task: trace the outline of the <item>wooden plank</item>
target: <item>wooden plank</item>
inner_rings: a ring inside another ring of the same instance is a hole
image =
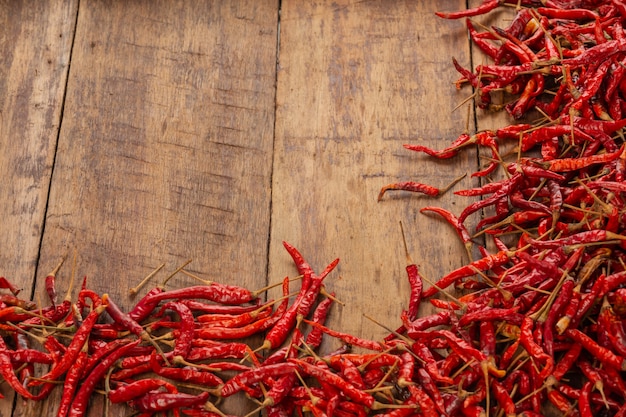
[[[88,277],[88,286],[100,293],[108,293],[124,309],[133,304],[126,291],[158,265],[165,262],[164,272],[156,277],[157,282],[188,259],[194,259],[187,269],[207,279],[254,288],[266,283],[274,113],[278,3],[272,0],[201,2],[165,1],[85,1],[80,4],[75,45],[39,268],[45,269],[56,263],[60,256],[77,254],[77,278]],[[57,407],[59,396],[54,395],[46,403],[17,411],[23,415],[41,415],[41,410]],[[59,293],[67,289],[71,267],[65,266],[58,276]],[[103,402],[98,397],[92,405],[90,415],[100,415]],[[169,283],[176,287],[192,284],[180,274]],[[43,298],[43,282],[37,282],[37,294]]]
[[[458,76],[452,68],[450,50],[461,61],[468,61],[469,51],[462,27],[453,28],[433,15],[437,2],[371,2],[327,1],[313,2],[283,1],[281,15],[281,50],[278,73],[275,167],[273,182],[272,227],[270,254],[270,279],[277,280],[292,266],[280,242],[285,240],[297,246],[318,272],[335,257],[341,258],[339,270],[327,279],[327,285],[346,305],[333,310],[330,326],[365,337],[379,338],[388,332],[363,317],[362,312],[374,317],[391,327],[399,326],[401,309],[406,307],[409,289],[404,270],[405,259],[399,224],[403,222],[411,255],[426,277],[438,277],[467,261],[463,247],[446,223],[418,213],[423,206],[437,205],[458,213],[459,199],[449,193],[437,199],[410,193],[390,193],[377,203],[378,191],[387,183],[411,180],[442,187],[461,174],[476,171],[476,155],[469,151],[452,160],[436,161],[404,149],[403,143],[419,143],[436,148],[442,148],[465,130],[467,111],[452,111],[464,98],[452,85]],[[477,184],[468,178],[456,187],[468,187]],[[446,5],[451,8],[463,8],[465,3],[458,1]]]
[[[18,0],[0,3],[0,114],[0,176],[2,183],[0,190],[0,236],[0,275],[7,277],[23,290],[20,296],[30,298],[34,282],[51,175],[61,116],[61,112],[77,10],[77,1],[22,2]],[[2,390],[5,397],[0,403],[0,416],[11,416],[14,395],[6,385]]]

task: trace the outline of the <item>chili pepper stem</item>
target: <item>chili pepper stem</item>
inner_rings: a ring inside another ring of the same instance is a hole
[[[129,295],[132,296],[136,295],[143,286],[162,269],[165,265],[165,263],[163,263],[160,265],[149,274],[136,286],[130,289],[129,290]]]
[[[363,316],[375,324],[395,335],[395,336],[409,344],[413,342],[412,340],[404,336],[399,333],[376,320],[372,317],[364,313],[362,313]]]
[[[466,304],[462,302],[451,294],[445,291],[445,289],[440,288],[437,284],[429,279],[422,275],[422,279],[427,282],[430,286],[436,288],[437,291],[441,294],[455,302],[462,308],[460,309],[464,309],[466,308]]]
[[[448,185],[441,189],[440,190],[440,195],[445,193],[449,190],[455,185],[467,176],[467,174],[465,173],[454,179]]]
[[[283,284],[282,280],[281,282],[268,285],[268,286],[263,287],[256,290],[252,291],[252,293],[254,297],[258,297],[259,295],[264,293]],[[301,275],[289,280],[289,282],[293,282],[297,280],[302,279],[302,275]]]
[[[390,409],[417,409],[419,405],[409,404],[390,404],[382,403],[378,401],[374,401],[374,402],[371,407],[371,410],[377,411],[381,410]]]
[[[547,316],[554,301],[558,294],[558,293],[566,279],[570,275],[568,275],[567,271],[563,271],[562,275],[560,279],[555,287],[550,294],[548,298],[541,308],[536,312],[530,316],[532,320],[542,323],[547,319]]]
[[[336,296],[330,293],[326,290],[324,286],[322,286],[320,290],[320,294],[324,296],[341,305],[341,306],[345,306],[347,304],[336,297]]]
[[[68,282],[68,287],[64,300],[65,301],[71,302],[74,283],[75,281],[75,272],[76,258],[76,254],[74,255],[73,264],[72,271],[71,271],[69,283]]]
[[[208,401],[204,404],[203,409],[205,410],[216,414],[221,417],[228,417],[227,415],[217,408],[214,404],[209,401]]]
[[[167,277],[165,279],[159,286],[160,288],[164,288],[169,280],[177,274],[177,273],[182,272],[186,275],[193,277],[191,278],[196,278],[202,281],[205,281],[186,271],[183,271],[185,267],[192,262],[192,259],[189,259],[186,261],[174,271]]]
[[[49,276],[56,276],[56,275],[65,261],[65,257],[63,257],[50,273],[46,274]]]

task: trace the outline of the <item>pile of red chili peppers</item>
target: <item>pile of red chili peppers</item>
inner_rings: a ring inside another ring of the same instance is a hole
[[[626,416],[626,186],[626,158],[624,134],[626,123],[626,3],[620,0],[517,1],[487,0],[473,10],[437,13],[444,18],[466,18],[467,31],[474,44],[494,62],[468,69],[453,61],[461,76],[456,87],[471,85],[477,107],[492,110],[505,109],[514,121],[511,125],[470,135],[463,133],[445,149],[437,150],[419,145],[406,145],[407,149],[442,159],[455,157],[463,146],[477,145],[491,152],[486,165],[471,175],[483,179],[481,187],[456,191],[457,195],[481,197],[456,214],[439,207],[426,207],[421,211],[437,213],[452,225],[470,255],[479,251],[481,257],[446,275],[425,291],[415,290],[421,299],[435,296],[441,290],[455,286],[463,295],[428,300],[442,311],[427,318],[405,317],[403,329],[425,370],[428,363],[437,364],[430,373],[428,393],[437,406],[437,414],[470,416],[509,415]],[[501,7],[517,7],[515,17],[506,28],[484,27],[471,18]],[[388,190],[405,190],[438,197],[444,190],[414,181],[387,185],[381,190],[379,201]],[[499,151],[504,140],[517,145],[516,152],[504,156]],[[474,230],[465,224],[474,214],[483,215]],[[435,357],[426,361],[416,350],[416,344]]]
[[[502,7],[516,7],[516,16],[507,28],[485,28],[468,19],[467,28],[472,41],[495,62],[469,70],[454,62],[461,75],[458,86],[471,85],[479,108],[507,110],[516,123],[497,130],[460,135],[451,145],[439,151],[415,144],[406,148],[438,158],[452,158],[470,144],[485,147],[492,153],[485,167],[471,175],[484,179],[482,186],[455,192],[464,196],[482,197],[457,215],[440,207],[424,207],[452,224],[472,261],[440,278],[425,291],[417,266],[410,261],[406,269],[412,293],[398,329],[377,342],[327,328],[324,323],[335,296],[326,292],[324,281],[339,262],[334,260],[318,275],[293,246],[284,243],[301,276],[297,292],[291,294],[289,278],[282,281],[282,298],[262,302],[265,293],[213,282],[172,290],[157,285],[124,313],[107,294],[99,295],[83,284],[75,301],[70,294],[59,304],[54,284],[57,267],[45,280],[51,304],[45,308],[18,297],[19,291],[7,279],[0,279],[0,303],[0,374],[8,386],[26,400],[43,400],[55,389],[63,390],[56,416],[85,416],[93,394],[104,394],[111,403],[127,403],[140,416],[159,415],[225,417],[221,400],[234,395],[245,395],[270,417],[311,414],[317,417],[363,417],[374,414],[392,417],[427,416],[626,416],[626,181],[626,159],[623,131],[626,126],[626,4],[620,0],[588,1],[485,0],[476,9],[438,14],[443,18],[469,18]],[[388,190],[414,191],[435,197],[447,190],[411,181],[389,185],[381,189],[380,200]],[[343,341],[339,350],[326,353],[319,351],[323,335]],[[519,151],[512,155],[500,155],[500,141],[514,141]],[[419,316],[420,303],[428,301],[439,310],[434,314]],[[467,230],[466,218],[483,215],[474,230]],[[443,291],[452,286],[459,290],[456,297]]]

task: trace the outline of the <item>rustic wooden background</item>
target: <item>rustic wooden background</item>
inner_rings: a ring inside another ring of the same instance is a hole
[[[462,22],[439,20],[432,12],[466,8],[465,1],[227,0],[220,1],[8,0],[0,4],[0,273],[23,287],[36,300],[44,300],[43,279],[62,257],[68,258],[58,277],[59,292],[64,295],[76,253],[76,274],[98,292],[107,292],[126,308],[134,303],[126,291],[161,263],[166,264],[157,281],[191,258],[189,270],[208,279],[257,288],[297,274],[281,242],[290,241],[318,271],[337,256],[342,262],[326,283],[346,305],[334,308],[329,326],[366,337],[379,338],[387,332],[362,316],[365,312],[394,328],[410,291],[404,273],[405,259],[399,224],[404,224],[410,253],[426,277],[437,277],[467,261],[466,254],[450,228],[439,219],[418,213],[423,206],[439,205],[458,213],[467,202],[449,193],[436,199],[405,193],[391,193],[377,203],[379,188],[390,182],[413,180],[441,186],[463,173],[475,171],[480,162],[473,149],[443,163],[403,149],[405,142],[442,147],[468,128],[471,133],[494,122],[464,105],[454,110],[471,92],[456,92],[451,57],[470,67],[472,55]],[[41,404],[23,404],[2,386],[1,416],[51,415],[56,396]],[[178,287],[192,283],[179,274],[171,283]],[[90,414],[102,415],[102,401],[95,400]],[[477,185],[467,177],[456,189]]]

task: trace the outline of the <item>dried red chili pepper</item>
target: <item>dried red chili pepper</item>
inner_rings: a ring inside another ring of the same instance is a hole
[[[126,354],[130,350],[139,344],[139,340],[135,341],[122,346],[105,357],[101,362],[97,364],[87,378],[84,379],[77,391],[67,416],[72,417],[81,417],[85,414],[89,401],[89,399],[96,386],[102,379],[108,371],[108,370],[115,362]]]

